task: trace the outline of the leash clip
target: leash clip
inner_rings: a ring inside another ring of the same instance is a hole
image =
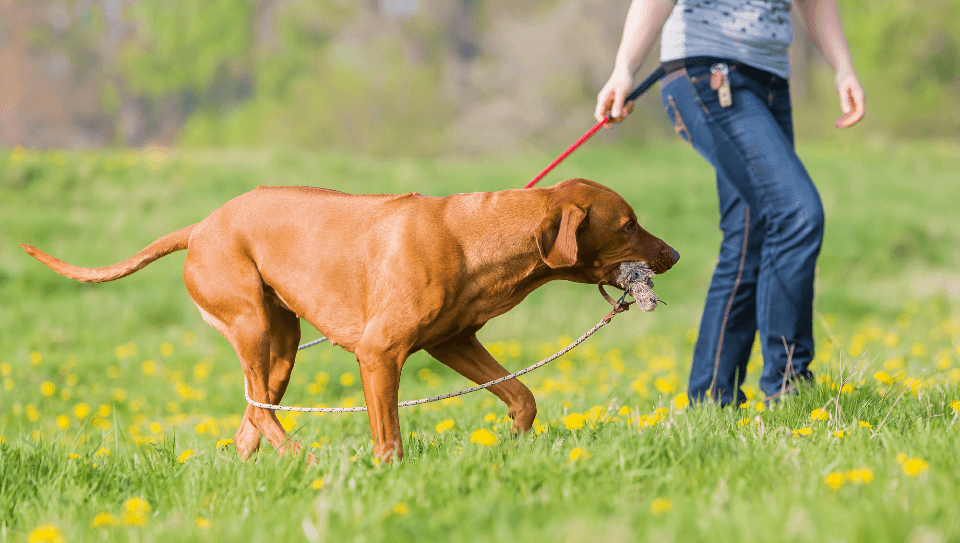
[[[598,283],[598,288],[601,294],[608,303],[610,303],[613,308],[604,319],[607,323],[616,314],[629,310],[629,306],[637,302],[634,301],[625,302],[625,299],[628,293],[625,291],[619,300],[615,300],[607,293],[603,287],[604,283]]]

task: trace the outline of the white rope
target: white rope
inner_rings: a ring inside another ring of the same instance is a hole
[[[625,310],[626,305],[616,307],[596,325],[579,338],[557,353],[533,365],[514,373],[477,386],[452,393],[418,400],[407,401],[399,403],[397,407],[404,407],[428,403],[450,398],[481,390],[528,373],[543,366],[568,352],[577,346],[602,327],[609,323],[614,315]],[[339,413],[368,411],[366,407],[337,408],[282,406],[257,402],[249,397],[247,378],[244,377],[244,392],[247,402],[253,406],[276,411]],[[298,351],[326,340],[326,336],[312,342],[299,346]]]

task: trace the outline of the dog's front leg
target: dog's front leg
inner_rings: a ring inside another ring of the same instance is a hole
[[[395,458],[402,459],[403,449],[399,422],[398,403],[400,372],[407,355],[406,351],[394,348],[385,350],[359,347],[356,352],[359,364],[362,384],[373,439],[376,443],[374,455],[384,461],[389,462]]]
[[[507,375],[510,373],[492,357],[479,341],[474,333],[463,333],[437,345],[426,349],[428,353],[439,361],[475,383],[482,384]],[[511,379],[488,389],[507,405],[509,415],[513,420],[513,428],[514,434],[530,430],[537,413],[536,402],[532,392],[517,379]]]

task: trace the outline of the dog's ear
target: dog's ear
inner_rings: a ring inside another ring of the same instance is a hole
[[[547,265],[552,268],[567,267],[576,265],[578,253],[577,231],[586,214],[582,208],[572,203],[566,203],[550,211],[540,224],[535,234],[535,238],[542,258]]]

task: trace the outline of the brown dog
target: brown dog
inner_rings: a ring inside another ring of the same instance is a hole
[[[233,345],[249,383],[251,399],[277,405],[287,387],[301,335],[298,317],[302,317],[357,358],[377,456],[384,458],[403,457],[397,405],[400,373],[407,356],[422,349],[473,382],[483,383],[509,374],[480,344],[475,334],[488,321],[516,306],[533,290],[551,280],[562,279],[582,283],[614,283],[621,262],[645,262],[656,274],[670,270],[680,255],[638,225],[634,211],[617,193],[599,184],[579,179],[562,182],[553,187],[435,197],[416,195],[355,195],[309,187],[262,187],[233,199],[200,222],[162,237],[131,258],[113,266],[90,268],[74,267],[25,244],[24,249],[59,274],[84,282],[112,281],[128,275],[172,252],[187,249],[184,271],[185,286],[205,321],[219,330]],[[262,434],[282,453],[287,449],[299,450],[301,445],[288,439],[273,411],[248,406],[233,442],[244,459],[258,449]],[[507,404],[515,432],[529,430],[536,414],[535,400],[528,388],[515,378],[489,389]]]

